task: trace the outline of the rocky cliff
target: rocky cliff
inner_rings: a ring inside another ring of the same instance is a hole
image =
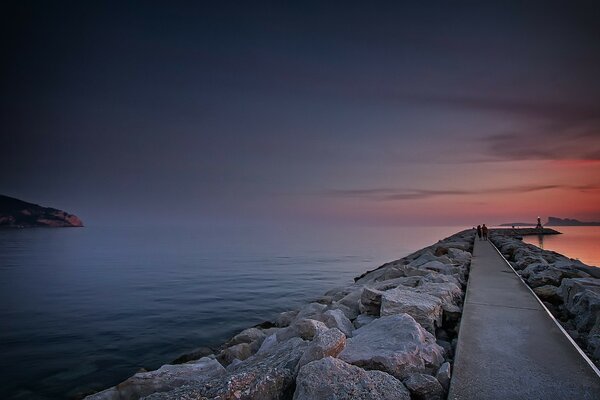
[[[30,203],[11,197],[0,195],[0,228],[48,227],[82,227],[83,223],[78,217],[61,210],[45,207]]]

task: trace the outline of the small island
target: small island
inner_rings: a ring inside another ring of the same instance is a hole
[[[42,227],[83,227],[83,223],[77,216],[55,208],[45,207],[36,204],[30,203],[14,198],[8,196],[0,195],[0,228],[19,228]]]

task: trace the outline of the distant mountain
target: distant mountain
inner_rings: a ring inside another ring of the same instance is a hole
[[[78,217],[61,210],[45,207],[30,203],[11,197],[0,195],[0,228],[46,227],[82,227],[83,223]]]
[[[563,219],[555,217],[548,217],[548,222],[544,225],[549,226],[600,226],[600,222],[583,222],[575,219],[571,219],[567,218]]]
[[[516,222],[512,223],[507,223],[501,224],[498,226],[535,226],[538,224],[534,223],[519,222]]]

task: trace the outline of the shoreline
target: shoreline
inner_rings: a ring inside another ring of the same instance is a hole
[[[365,393],[355,398],[404,398],[443,399],[448,392],[475,236],[475,232],[468,228],[400,259],[386,263],[355,278],[353,283],[332,289],[300,309],[282,312],[272,321],[267,321],[241,331],[217,348],[202,348],[184,355],[154,371],[138,373],[115,386],[85,398],[90,400],[207,398],[212,399],[316,399],[323,394],[357,393],[357,385],[386,386],[381,392]],[[498,247],[519,273],[532,263],[532,254],[545,258],[548,267],[538,273],[554,267],[547,261],[551,259],[564,276],[552,282],[560,284],[563,278],[589,279],[600,281],[587,272],[594,268],[556,253],[542,250],[512,237],[523,235],[522,228],[501,230],[492,227],[489,238]],[[553,291],[544,286],[544,290],[533,290],[545,305],[555,307],[555,316],[569,327],[567,331],[597,364],[600,351],[589,326],[590,317],[581,317],[585,310],[557,306],[558,288]],[[588,325],[578,323],[583,318]]]

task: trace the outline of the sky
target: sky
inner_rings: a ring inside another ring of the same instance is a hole
[[[38,1],[5,1],[0,6],[0,27],[2,38],[0,134],[0,193],[32,202],[64,209],[81,217],[86,224],[148,223],[201,224],[264,221],[302,221],[328,224],[439,225],[534,221],[538,215],[600,221],[600,2],[490,2],[333,2],[313,1],[291,2],[100,1],[92,2]]]

